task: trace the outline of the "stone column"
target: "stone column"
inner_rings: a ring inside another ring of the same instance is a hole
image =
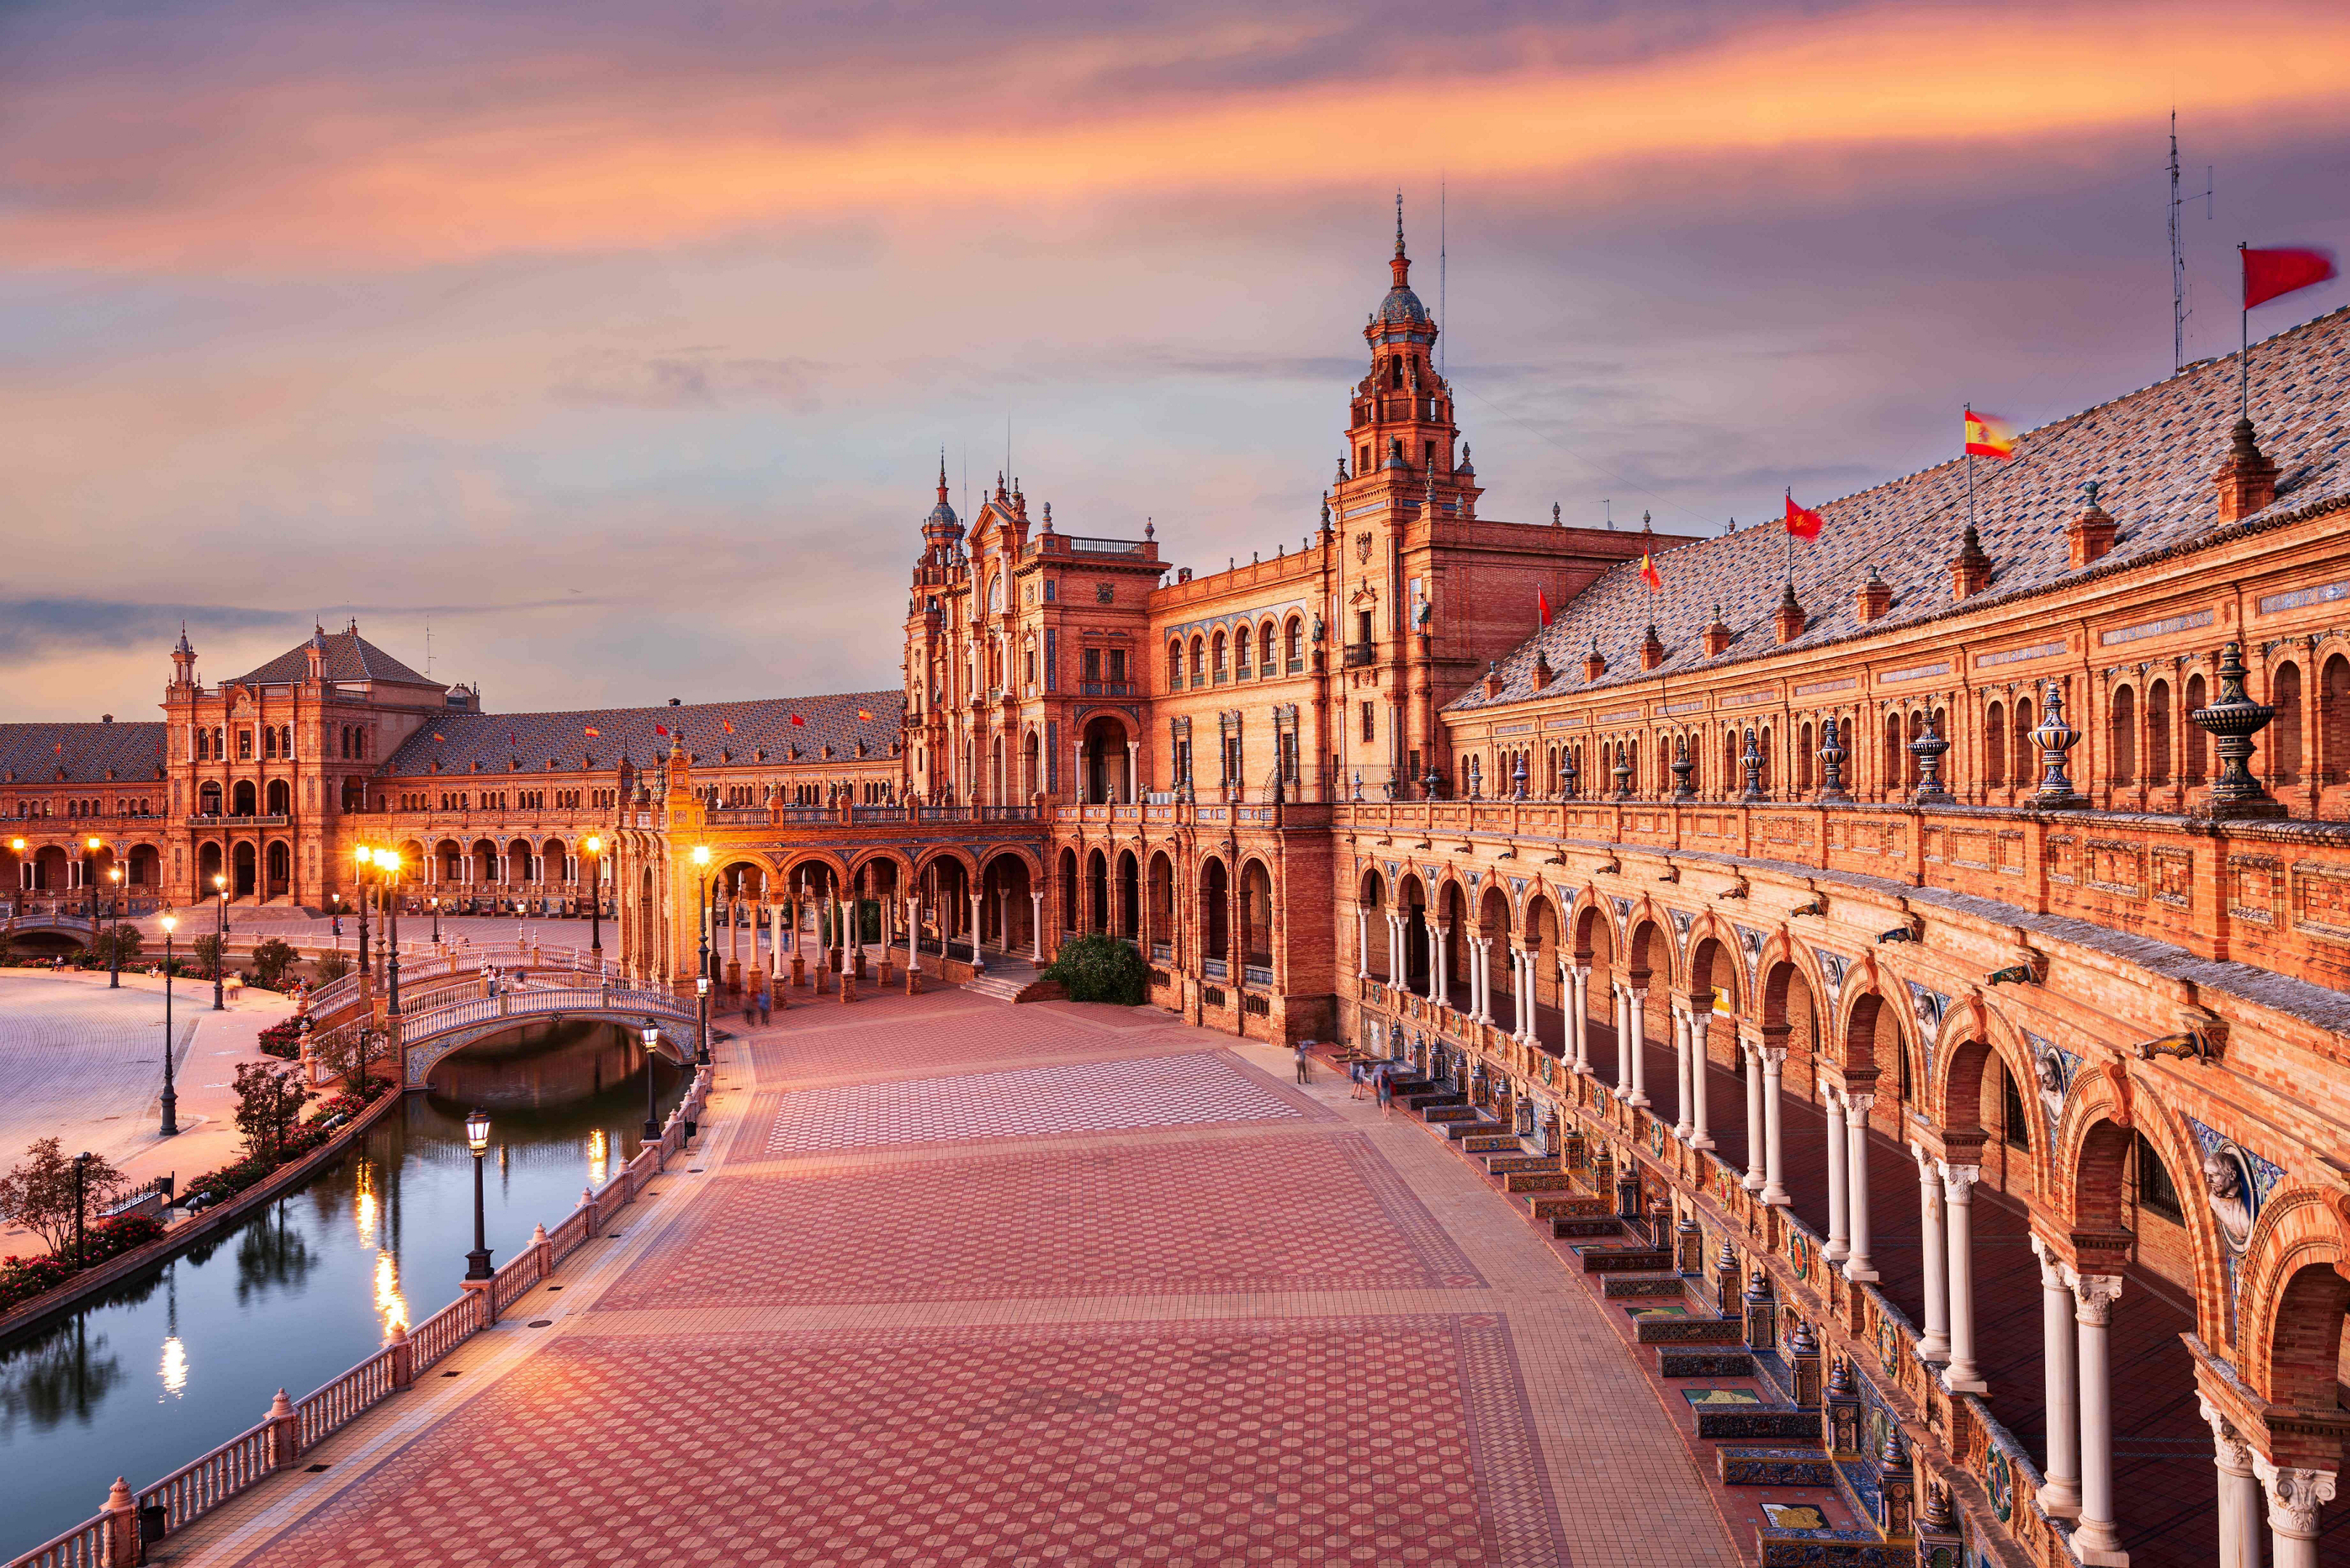
[[[2081,1511],[2078,1395],[2080,1386],[2075,1362],[2074,1307],[2064,1264],[2050,1244],[2034,1233],[2029,1242],[2039,1262],[2043,1319],[2043,1395],[2046,1443],[2043,1482],[2037,1496],[2041,1506],[2053,1518],[2077,1519]],[[2251,1568],[2259,1568],[2256,1556]]]
[[[1368,964],[1368,939],[1367,910],[1358,906],[1357,911],[1358,957],[1358,978],[1368,978],[1370,974]]]
[[[1490,940],[1480,935],[1469,939],[1471,1001],[1471,1017],[1477,1022],[1488,1021],[1490,996],[1487,970]]]
[[[920,974],[919,948],[920,917],[920,897],[916,895],[906,898],[906,919],[908,950],[908,972],[910,976]],[[794,939],[796,945],[796,933]]]
[[[1390,982],[1399,989],[1408,989],[1408,972],[1405,961],[1406,947],[1402,917],[1390,911],[1388,916]]]
[[[1522,1041],[1529,1041],[1534,1037],[1533,995],[1534,967],[1532,956],[1522,948],[1512,948],[1513,994],[1515,1000],[1513,1036]]]
[[[1628,1099],[1630,1092],[1630,1056],[1627,1047],[1627,1027],[1626,1016],[1626,987],[1622,982],[1610,981],[1611,1020],[1617,1041],[1617,1074],[1613,1094],[1619,1100]]]
[[[1761,1047],[1743,1040],[1738,1042],[1746,1057],[1746,1110],[1745,1124],[1748,1160],[1742,1185],[1749,1192],[1762,1192],[1767,1183],[1767,1142],[1765,1126],[1764,1086]]]
[[[1451,929],[1449,922],[1437,922],[1433,927],[1431,938],[1431,991],[1434,1002],[1440,1006],[1451,1006],[1449,963],[1449,941]]]
[[[970,909],[970,928],[969,934],[972,950],[972,961],[974,972],[984,972],[984,966],[980,946],[980,930],[983,904],[983,894],[974,888],[968,895]]]
[[[1822,1252],[1824,1262],[1832,1266],[1842,1262],[1850,1254],[1846,1201],[1846,1120],[1844,1106],[1835,1088],[1825,1088],[1823,1096],[1827,1126],[1825,1153],[1828,1204],[1827,1232]]]
[[[1847,1112],[1846,1179],[1846,1205],[1849,1236],[1849,1252],[1844,1270],[1846,1279],[1856,1282],[1873,1282],[1879,1277],[1870,1260],[1871,1237],[1867,1168],[1867,1114],[1873,1105],[1873,1094],[1844,1096]]]
[[[1042,941],[1042,908],[1044,894],[1040,891],[1032,891],[1030,895],[1032,905],[1032,960],[1039,965],[1045,961]]]
[[[2108,1348],[2109,1314],[2124,1282],[2119,1275],[2080,1275],[2068,1269],[2064,1272],[2075,1302],[2079,1395],[2080,1515],[2071,1541],[2074,1556],[2084,1563],[2126,1563],[2116,1526],[2112,1466],[2112,1430]],[[1953,1241],[1964,1223],[1965,1199],[1956,1199],[1953,1212]],[[1959,1314],[1954,1311],[1954,1359],[1951,1371],[1957,1370]],[[2314,1568],[2314,1535],[2312,1552],[2305,1562]],[[1954,1272],[1953,1300],[1960,1299]],[[2280,1565],[2290,1560],[2280,1553]]]
[[[2254,1469],[2260,1457],[2243,1436],[2219,1409],[2199,1396],[2199,1408],[2213,1431],[2218,1483],[2219,1568],[2262,1568],[2261,1511],[2262,1486]]]
[[[1765,1047],[1761,1051],[1763,1069],[1762,1098],[1765,1119],[1766,1167],[1762,1199],[1765,1203],[1784,1206],[1791,1201],[1784,1185],[1782,1104],[1782,1075],[1787,1054],[1785,1047]]]
[[[2278,1467],[2255,1452],[2252,1460],[2255,1474],[2267,1493],[2272,1568],[2318,1568],[2317,1533],[2321,1506],[2335,1495],[2337,1472]]]
[[[1085,756],[1083,741],[1079,740],[1073,745],[1073,767],[1071,782],[1071,795],[1074,802],[1081,805],[1087,803],[1086,798],[1084,761]]]
[[[1918,1167],[1921,1210],[1922,1292],[1925,1323],[1917,1347],[1922,1360],[1934,1364],[1948,1363],[1950,1354],[1946,1282],[1947,1245],[1942,1188],[1934,1163],[1922,1147],[1913,1143],[1910,1147]]]
[[[1951,1393],[1987,1393],[1976,1362],[1972,1291],[1970,1219],[1971,1188],[1980,1178],[1980,1166],[1939,1164],[1946,1210],[1949,1312],[1950,1359],[1942,1375],[1943,1386]],[[2085,1386],[2087,1368],[2083,1365]]]
[[[1127,804],[1135,805],[1139,802],[1139,741],[1128,741],[1127,745],[1128,766]]]
[[[1712,1150],[1716,1146],[1710,1130],[1709,1057],[1707,1044],[1711,1012],[1692,1009],[1689,1019],[1690,1034],[1690,1088],[1692,1116],[1691,1147],[1701,1150]]]
[[[1568,1036],[1572,1045],[1573,1071],[1587,1076],[1591,1071],[1588,1054],[1587,1023],[1587,1003],[1590,971],[1587,966],[1578,965],[1573,967],[1570,986],[1563,960],[1563,987],[1572,999],[1567,1022]]]

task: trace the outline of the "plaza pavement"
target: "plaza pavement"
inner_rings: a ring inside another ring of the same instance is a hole
[[[0,968],[0,1170],[16,1164],[33,1139],[56,1135],[68,1154],[87,1150],[105,1156],[136,1182],[172,1172],[182,1182],[236,1158],[242,1144],[234,1124],[234,1071],[238,1063],[265,1060],[255,1043],[261,1030],[292,1013],[290,1000],[252,988],[214,1013],[210,984],[181,979],[173,987],[174,1077],[180,1135],[167,1139],[159,1135],[164,1001],[161,980],[125,973],[120,990],[109,989],[107,973]],[[0,1224],[0,1255],[46,1250],[31,1233]]]
[[[171,1563],[348,1568],[451,1563],[1108,1564],[1713,1565],[1742,1562],[1689,1448],[1596,1298],[1508,1201],[1423,1128],[1349,1096],[1342,1075],[1294,1087],[1288,1054],[1183,1026],[1159,1012],[1053,1003],[1022,1006],[946,990],[798,1004],[720,1049],[718,1087],[700,1144],[599,1239],[404,1395],[302,1456],[308,1468],[275,1479],[163,1544]]]

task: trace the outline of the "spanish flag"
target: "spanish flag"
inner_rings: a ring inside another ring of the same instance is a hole
[[[789,714],[789,722],[793,726],[805,727],[806,722],[804,717],[795,712]]]
[[[1791,487],[1786,493],[1784,524],[1786,532],[1792,536],[1808,542],[1814,540],[1824,525],[1824,519],[1818,512],[1800,505],[1793,501]]]
[[[1639,575],[1642,581],[1652,590],[1660,590],[1662,586],[1660,574],[1649,555],[1644,551],[1640,563]]]
[[[722,718],[723,730],[725,733],[732,734],[735,732],[734,727],[730,721]]]
[[[600,732],[598,729],[592,726],[585,726],[584,731],[586,737],[599,738]]]
[[[2011,460],[2013,454],[2014,436],[2012,428],[1994,416],[1981,414],[1968,407],[1964,411],[1964,452],[1966,455],[1985,457],[2002,461]]]
[[[857,718],[861,722],[870,722],[874,716],[869,709],[860,707],[857,711]]]

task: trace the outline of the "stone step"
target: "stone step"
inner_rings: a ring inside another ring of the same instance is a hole
[[[1660,1349],[1657,1352],[1659,1373],[1662,1377],[1751,1378],[1755,1375],[1752,1355],[1742,1350],[1711,1350]]]
[[[1836,1489],[1836,1468],[1823,1449],[1817,1447],[1725,1445],[1716,1449],[1719,1476],[1725,1485]]]
[[[1482,1118],[1476,1121],[1449,1121],[1441,1124],[1449,1141],[1464,1145],[1482,1137],[1501,1136],[1500,1125]]]
[[[1577,1248],[1583,1270],[1586,1273],[1614,1273],[1648,1272],[1669,1268],[1673,1261],[1670,1250],[1629,1246],[1615,1247],[1594,1246]]]
[[[1603,1297],[1609,1299],[1656,1298],[1679,1298],[1684,1294],[1684,1282],[1678,1274],[1608,1274],[1602,1282]]]
[[[1741,1318],[1660,1317],[1644,1318],[1635,1324],[1637,1344],[1681,1346],[1742,1346],[1744,1343],[1744,1324]]]
[[[1528,1189],[1540,1193],[1528,1199],[1533,1218],[1538,1220],[1572,1218],[1613,1219],[1613,1205],[1609,1200],[1593,1194],[1574,1192],[1570,1186],[1555,1189]]]
[[[1883,1568],[1889,1564],[1915,1559],[1915,1547],[1893,1548],[1874,1532],[1862,1530],[1795,1531],[1757,1527],[1757,1562],[1769,1568],[1783,1564],[1818,1565],[1822,1568]]]
[[[1457,1092],[1443,1090],[1432,1090],[1429,1092],[1402,1096],[1401,1102],[1409,1111],[1424,1115],[1430,1108],[1442,1106],[1457,1106],[1465,1105],[1467,1096]]]
[[[1482,1111],[1462,1102],[1457,1097],[1451,1097],[1444,1103],[1416,1108],[1425,1122],[1433,1125],[1483,1122]]]
[[[1748,1440],[1762,1441],[1817,1439],[1821,1418],[1819,1410],[1778,1404],[1700,1407],[1696,1407],[1697,1435],[1701,1440]]]
[[[1466,1154],[1487,1157],[1485,1163],[1490,1174],[1496,1161],[1505,1161],[1513,1157],[1509,1153],[1521,1147],[1519,1139],[1514,1134],[1499,1133],[1474,1136],[1461,1139],[1462,1150]]]
[[[1508,1173],[1503,1177],[1504,1191],[1513,1194],[1544,1193],[1562,1193],[1571,1191],[1574,1186],[1574,1179],[1565,1172],[1556,1170],[1526,1170]]]
[[[1580,1240],[1620,1237],[1625,1233],[1622,1220],[1610,1217],[1596,1216],[1562,1216],[1550,1220],[1555,1240]]]
[[[1562,1168],[1556,1156],[1530,1155],[1516,1151],[1485,1160],[1486,1171],[1492,1175],[1540,1172],[1557,1172]]]

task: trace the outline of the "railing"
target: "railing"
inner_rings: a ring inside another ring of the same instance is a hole
[[[1206,978],[1222,981],[1228,978],[1229,971],[1227,961],[1220,958],[1207,958],[1202,961],[1203,972]]]
[[[1245,983],[1270,987],[1274,981],[1274,972],[1271,966],[1243,965],[1243,980]]]
[[[694,1020],[695,1008],[663,992],[606,988],[501,992],[498,996],[474,999],[402,1018],[400,1040],[403,1047],[456,1029],[500,1019],[588,1011],[619,1011],[656,1015],[680,1021]]]
[[[1064,535],[1066,543],[1072,553],[1143,556],[1148,555],[1153,547],[1149,542]]]
[[[395,1327],[388,1345],[292,1406],[280,1395],[265,1419],[129,1498],[114,1492],[105,1511],[5,1563],[5,1568],[109,1568],[142,1560],[141,1544],[134,1539],[118,1548],[118,1532],[135,1531],[139,1511],[160,1507],[165,1534],[182,1529],[280,1470],[293,1469],[303,1453],[392,1395],[411,1386],[417,1376],[475,1333],[494,1325],[500,1313],[549,1274],[554,1263],[596,1234],[601,1221],[632,1199],[686,1146],[685,1124],[700,1120],[713,1076],[703,1067],[664,1124],[660,1138],[643,1147],[601,1191],[592,1192],[540,1243],[536,1239],[494,1275],[486,1290],[469,1290],[410,1332]]]
[[[1376,645],[1367,643],[1348,644],[1343,649],[1342,667],[1350,669],[1367,666],[1375,660],[1377,654]]]
[[[867,805],[852,806],[851,820],[855,823],[894,823],[908,821],[908,812],[906,806],[895,805]]]
[[[185,820],[187,826],[199,828],[277,827],[289,826],[291,817],[286,815],[215,814],[192,814]]]
[[[1033,806],[1024,805],[1003,805],[978,806],[979,820],[989,822],[1027,821],[1035,819],[1035,811]]]

